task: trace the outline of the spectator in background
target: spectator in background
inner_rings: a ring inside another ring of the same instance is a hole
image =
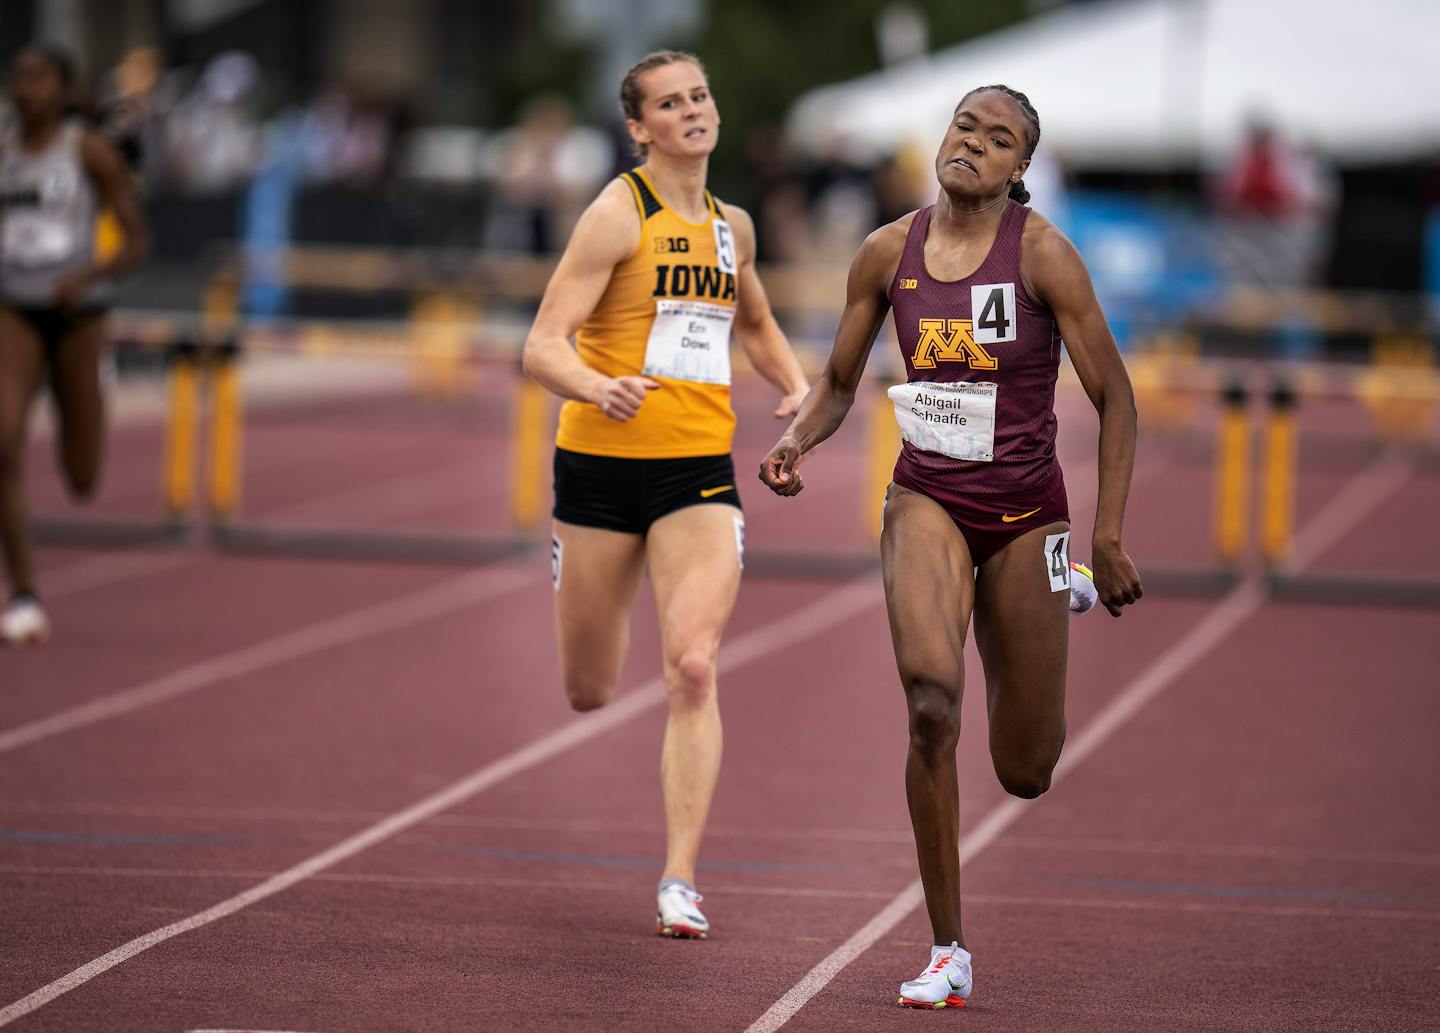
[[[338,183],[362,189],[378,186],[389,177],[396,151],[395,141],[403,121],[399,105],[388,105],[376,98],[368,98],[354,91],[338,86],[331,86],[320,93],[301,114],[298,129],[305,178],[312,183]]]
[[[1269,122],[1253,117],[1239,152],[1216,175],[1215,191],[1225,230],[1220,251],[1225,260],[1227,277],[1232,283],[1275,288],[1299,287],[1314,283],[1326,242],[1335,196],[1333,176],[1317,154],[1287,142]]]
[[[544,94],[527,101],[516,126],[497,135],[489,155],[494,189],[494,202],[486,229],[485,244],[488,249],[535,254],[553,254],[568,237],[580,212],[611,171],[611,149],[603,131],[574,125],[570,104],[560,95]]]
[[[127,53],[116,67],[101,82],[97,105],[97,127],[100,134],[114,146],[129,168],[144,181],[153,172],[158,172],[162,127],[159,93],[163,68],[159,52],[151,47],[139,47]]]
[[[262,133],[256,110],[260,83],[260,69],[251,55],[232,50],[213,59],[201,74],[193,91],[174,106],[166,125],[166,148],[169,168],[177,183],[196,192],[210,193],[233,188],[248,179],[258,167],[262,152]]]
[[[1252,216],[1280,221],[1293,212],[1296,201],[1292,180],[1291,160],[1271,127],[1263,121],[1255,120],[1250,125],[1245,143],[1237,160],[1224,171],[1220,186],[1222,200],[1228,212],[1244,216]]]
[[[881,223],[887,223],[925,205],[937,187],[932,158],[917,146],[907,144],[900,147],[877,166],[872,175],[878,218]]]
[[[852,253],[875,223],[877,217],[875,193],[871,170],[851,158],[847,141],[838,135],[829,140],[822,161],[810,172],[811,216],[811,239],[816,256],[831,256]]]
[[[747,154],[750,165],[749,181],[752,193],[749,203],[759,222],[759,260],[766,262],[792,262],[805,260],[810,254],[807,187],[794,168],[794,162],[783,127],[776,125],[753,128],[747,139]]]

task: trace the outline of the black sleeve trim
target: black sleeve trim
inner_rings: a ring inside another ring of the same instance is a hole
[[[639,175],[632,171],[621,173],[632,185],[639,199],[643,218],[648,219],[660,211],[663,207],[658,199]]]

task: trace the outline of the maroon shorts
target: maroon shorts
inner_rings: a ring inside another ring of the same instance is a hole
[[[893,476],[895,484],[933,499],[945,509],[966,540],[974,565],[979,567],[1014,539],[1036,528],[1060,521],[1069,522],[1068,501],[1062,473],[1057,465],[1053,476],[1043,486],[1011,493],[981,494],[940,493],[913,483],[898,467]]]

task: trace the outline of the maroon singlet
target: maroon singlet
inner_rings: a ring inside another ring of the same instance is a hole
[[[1029,493],[1043,488],[1057,473],[1054,395],[1059,366],[1060,340],[1052,312],[1027,294],[1021,274],[1021,239],[1030,208],[1010,200],[989,253],[974,274],[957,281],[938,281],[927,273],[923,249],[935,206],[920,209],[913,219],[889,294],[900,348],[910,382],[992,382],[997,384],[994,460],[987,462],[954,459],[904,444],[895,469],[895,481],[943,502],[952,495]]]
[[[892,476],[897,485],[926,495],[941,505],[964,534],[974,562],[979,567],[1009,542],[1033,529],[1069,519],[1064,481],[1056,455],[1056,420],[1053,409],[1061,342],[1051,310],[1028,295],[1020,271],[1022,234],[1030,209],[1011,200],[1004,214],[989,254],[973,274],[958,281],[941,282],[928,275],[924,260],[924,246],[934,206],[916,212],[889,292],[899,344],[910,382],[987,382],[997,384],[993,461],[961,460],[904,444]]]

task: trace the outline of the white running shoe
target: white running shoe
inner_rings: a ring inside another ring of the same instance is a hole
[[[38,599],[30,594],[17,595],[0,614],[0,639],[12,646],[20,647],[41,644],[49,638],[50,624]]]
[[[933,946],[930,965],[915,979],[902,983],[898,1003],[905,1007],[934,1009],[964,1006],[974,987],[970,953],[953,942],[948,946]]]
[[[1081,615],[1092,609],[1098,600],[1098,593],[1093,580],[1093,572],[1082,563],[1072,562],[1071,566],[1069,611],[1074,615]]]
[[[708,921],[697,905],[703,900],[703,896],[687,884],[678,880],[665,882],[659,889],[657,901],[657,933],[662,936],[681,939],[707,939],[710,926]]]

